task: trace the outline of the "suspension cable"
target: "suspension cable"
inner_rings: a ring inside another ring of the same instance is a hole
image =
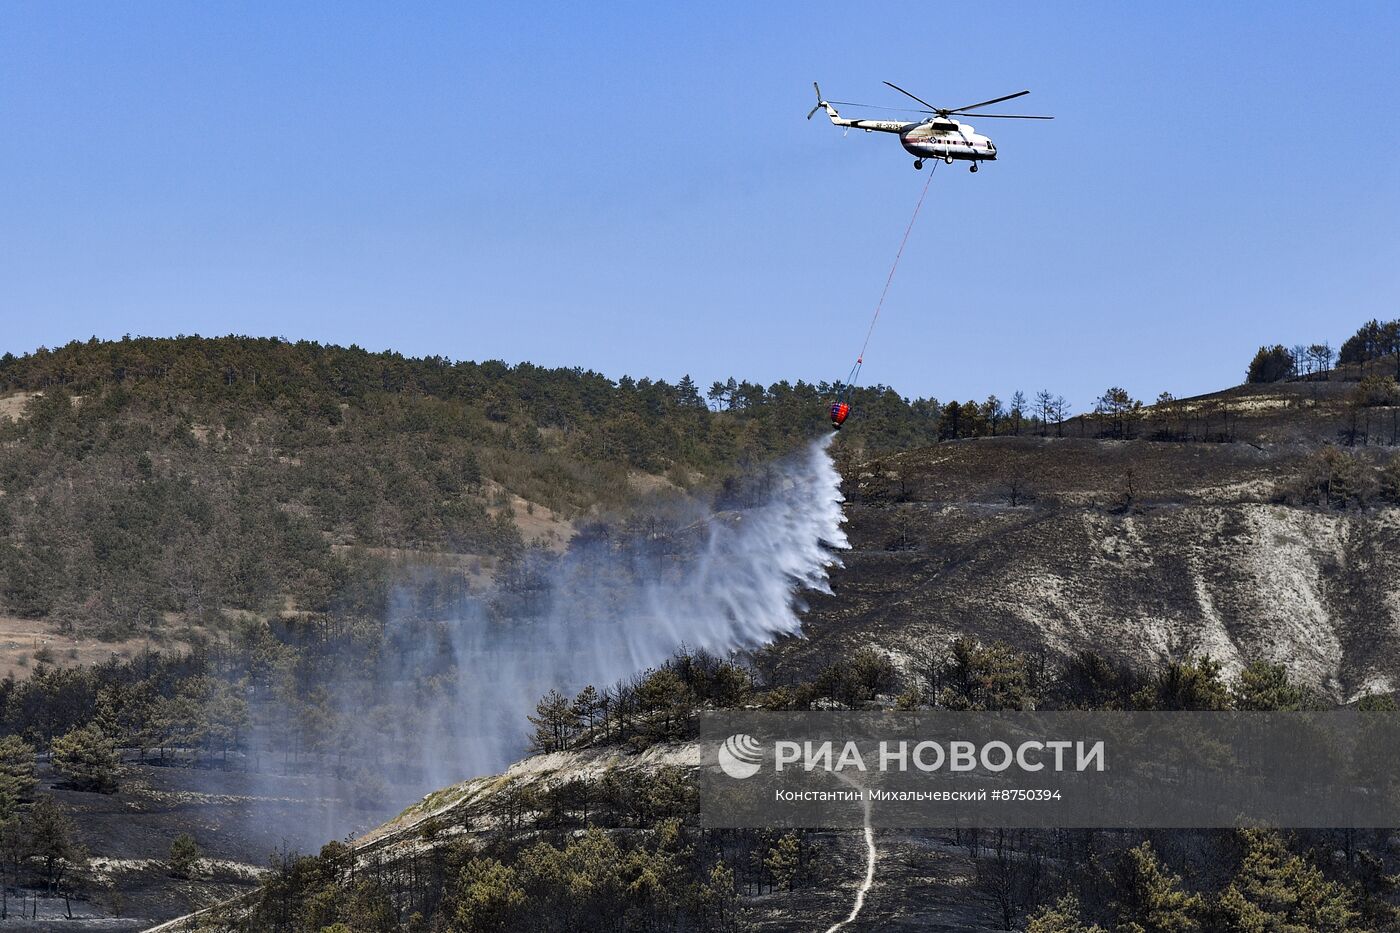
[[[863,362],[863,358],[867,350],[887,295],[903,254],[904,250],[930,186],[934,171],[939,163],[934,159],[927,179],[919,197],[910,220],[901,241],[876,305],[859,354],[843,387],[842,396],[848,398],[856,384]]]

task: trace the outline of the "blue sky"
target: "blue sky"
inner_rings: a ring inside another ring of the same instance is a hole
[[[1182,396],[1236,382],[1259,343],[1341,340],[1369,316],[1400,317],[1400,70],[1395,67],[1400,5],[1376,4],[619,4],[3,4],[0,17],[0,348],[16,352],[98,334],[264,333],[468,359],[500,358],[665,378],[834,379],[848,370],[923,180],[892,136],[842,133],[819,118],[805,122],[815,78],[831,98],[899,105],[885,79],[952,106],[1030,87],[1013,111],[1056,114],[1055,122],[971,121],[997,141],[1001,161],[974,176],[961,165],[939,169],[867,356],[866,380],[946,400],[1051,388],[1082,408],[1111,383],[1148,398],[1167,388]]]

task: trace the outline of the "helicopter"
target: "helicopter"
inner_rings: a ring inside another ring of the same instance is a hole
[[[835,126],[899,134],[902,146],[915,157],[914,169],[922,169],[925,160],[942,158],[948,165],[956,160],[970,162],[970,172],[978,172],[980,162],[996,160],[998,151],[990,138],[976,133],[973,127],[954,118],[958,116],[1015,119],[1050,120],[1051,116],[973,113],[969,111],[1021,97],[1031,92],[1024,90],[1001,97],[957,108],[940,108],[887,81],[887,86],[923,105],[923,110],[883,107],[844,101],[829,101],[823,98],[818,83],[813,83],[818,102],[806,116],[809,121],[818,110],[824,110]],[[925,113],[933,116],[913,121],[892,120],[849,119],[841,117],[835,108],[835,104],[901,112]]]

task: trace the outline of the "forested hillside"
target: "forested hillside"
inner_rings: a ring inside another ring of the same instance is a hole
[[[782,382],[768,388],[734,381],[713,386],[707,402],[693,381],[611,380],[586,370],[454,361],[274,339],[181,337],[81,343],[0,359],[0,393],[12,418],[0,417],[0,611],[116,634],[159,625],[164,620],[213,620],[226,610],[377,611],[385,558],[397,549],[445,552],[476,559],[469,570],[509,560],[528,544],[566,537],[570,523],[617,507],[660,485],[720,487],[736,468],[770,458],[823,429],[830,386]],[[876,387],[856,393],[860,417],[847,434],[850,449],[894,450],[935,440],[939,405]]]
[[[91,340],[0,359],[0,614],[52,619],[76,630],[110,635],[162,629],[162,623],[218,620],[227,610],[378,613],[387,562],[408,552],[454,555],[465,577],[480,579],[531,545],[560,545],[582,520],[634,506],[647,492],[671,487],[723,492],[727,480],[825,430],[828,384],[716,382],[704,393],[692,380],[611,379],[590,371],[410,357],[301,341],[230,336]],[[1093,411],[1075,419],[1065,398],[1046,390],[971,401],[906,400],[889,388],[859,389],[837,453],[847,464],[944,440],[1027,433],[1124,438],[1143,433],[1160,440],[1277,440],[1278,430],[1225,396],[1178,400],[1166,392],[1147,407],[1116,386],[1106,391]],[[1314,388],[1282,403],[1281,429],[1347,444],[1396,441],[1395,383],[1386,373],[1396,324],[1370,323],[1344,344],[1340,370],[1328,370],[1335,355],[1320,343],[1314,369],[1298,369],[1299,352],[1277,348],[1280,376],[1306,380]],[[1260,425],[1253,438],[1237,433],[1241,417]]]

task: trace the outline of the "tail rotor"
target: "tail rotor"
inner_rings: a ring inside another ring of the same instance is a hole
[[[819,86],[815,81],[813,85],[816,93],[817,103],[809,112],[806,119],[810,120],[817,111],[822,108],[825,102],[822,98]]]

